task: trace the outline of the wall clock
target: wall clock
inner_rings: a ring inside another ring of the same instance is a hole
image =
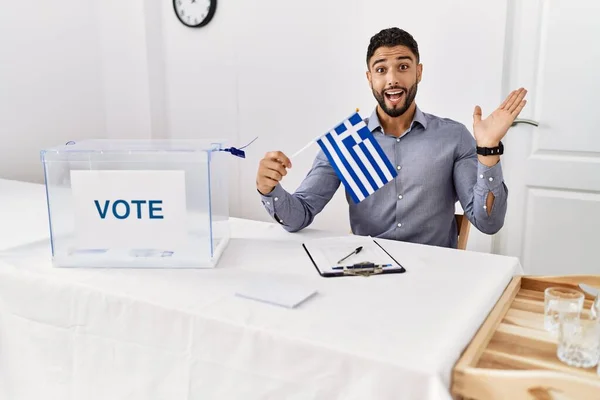
[[[181,23],[188,27],[195,28],[203,27],[209,23],[213,17],[215,13],[217,5],[217,0],[173,0],[173,5],[175,13]]]

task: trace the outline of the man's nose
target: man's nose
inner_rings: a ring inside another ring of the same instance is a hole
[[[387,78],[388,84],[386,85],[391,86],[396,86],[399,84],[399,80],[397,78],[394,73],[390,73]]]

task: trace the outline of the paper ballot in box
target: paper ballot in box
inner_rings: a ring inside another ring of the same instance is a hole
[[[222,143],[210,141],[150,140],[89,140],[42,150],[41,155],[45,175],[53,265],[61,267],[99,267],[210,268],[215,266],[229,239],[229,220],[227,163],[231,161],[231,155],[223,151]]]

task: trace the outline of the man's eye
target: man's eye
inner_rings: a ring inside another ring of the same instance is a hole
[[[384,68],[378,68],[377,67],[376,72],[381,73],[382,73],[384,72]]]
[[[401,65],[400,68],[401,70],[405,70],[409,68],[409,66],[405,64]]]

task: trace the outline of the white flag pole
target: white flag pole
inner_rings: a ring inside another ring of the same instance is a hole
[[[290,159],[294,158],[301,153],[307,149],[314,143],[316,142],[319,137],[321,137],[321,135],[316,138],[312,140],[308,143],[302,148],[289,157]],[[356,112],[359,112],[359,108],[356,108]]]
[[[292,155],[289,159],[294,158],[308,148],[314,143],[315,143],[316,139],[314,139],[312,140],[302,148]]]

